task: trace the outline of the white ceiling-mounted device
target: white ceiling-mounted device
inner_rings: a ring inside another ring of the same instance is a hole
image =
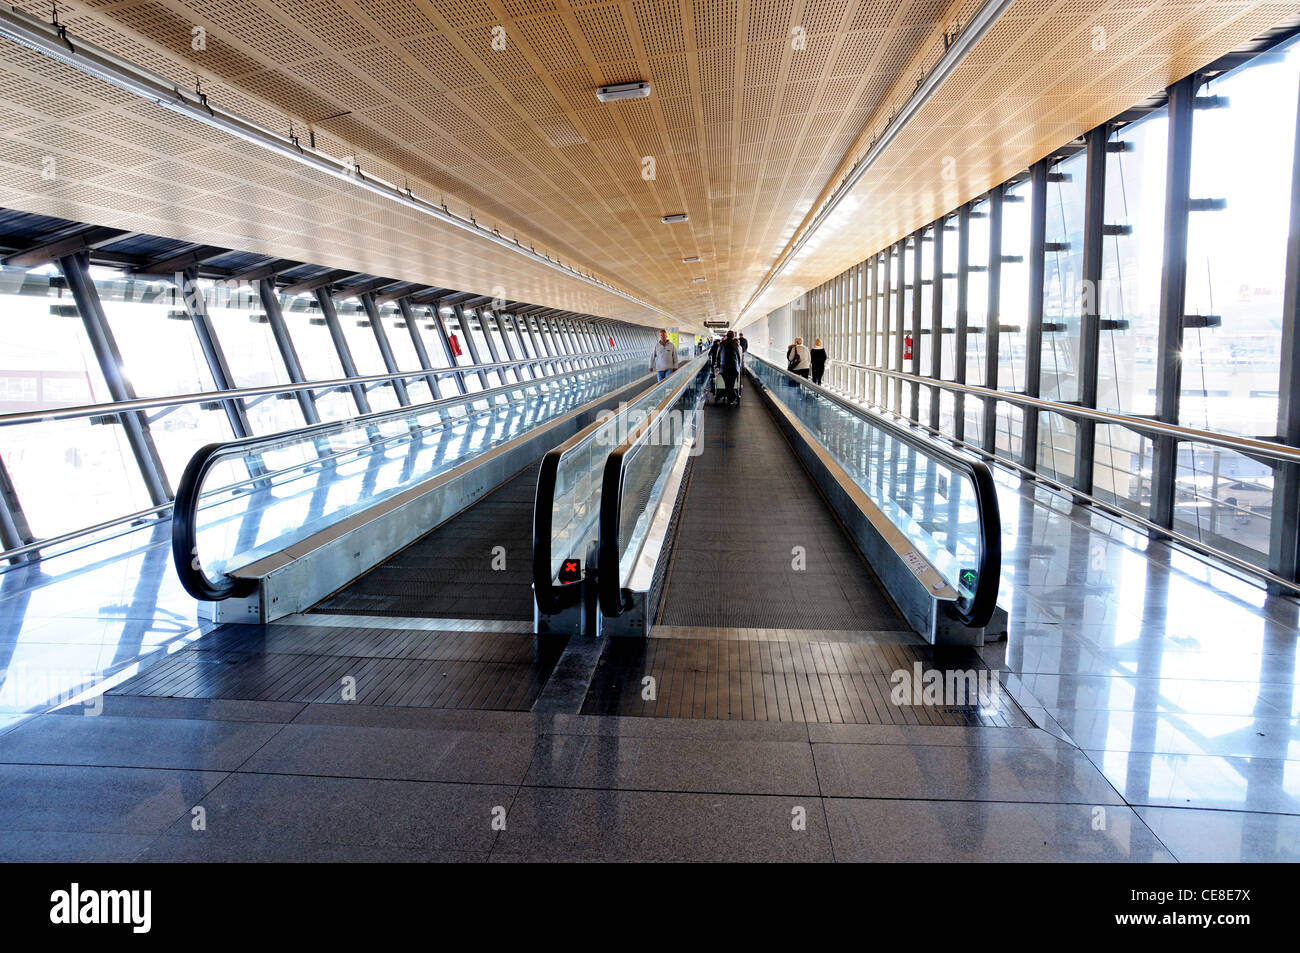
[[[670,224],[683,222],[687,221],[689,217],[688,214],[683,212],[664,215],[661,220],[665,224]]]
[[[651,83],[644,81],[632,82],[608,85],[600,87],[596,90],[596,96],[600,102],[605,103],[646,98],[650,96],[652,88]]]

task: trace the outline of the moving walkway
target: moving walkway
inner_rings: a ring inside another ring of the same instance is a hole
[[[528,622],[538,635],[648,635],[655,625],[814,628],[917,632],[933,643],[978,644],[1005,631],[1005,616],[997,608],[1001,525],[988,466],[888,421],[751,353],[745,370],[760,400],[704,413],[709,370],[703,355],[657,384],[638,359],[271,437],[204,447],[189,464],[178,500],[172,547],[185,588],[211,605],[213,619],[265,621],[312,609],[341,614]]]

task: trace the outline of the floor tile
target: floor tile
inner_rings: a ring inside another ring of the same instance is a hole
[[[825,805],[836,860],[854,862],[1103,862],[1168,862],[1174,859],[1129,807],[1039,803],[826,798]]]

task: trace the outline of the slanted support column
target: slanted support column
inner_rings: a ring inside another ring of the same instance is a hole
[[[181,302],[194,328],[215,386],[217,390],[235,390],[235,380],[230,370],[218,337],[206,308],[206,301],[198,284],[197,269],[191,268],[177,274],[177,285]],[[236,439],[244,439],[253,435],[242,399],[233,398],[220,401]]]
[[[985,386],[996,391],[999,385],[1000,313],[1004,204],[1004,185],[998,185],[989,194],[989,229],[988,292],[985,337]],[[987,398],[983,405],[982,426],[983,447],[991,453],[996,452],[997,438],[997,401]]]
[[[463,395],[469,393],[464,378],[465,372],[461,368],[452,349],[445,321],[438,302],[430,304],[431,319],[435,332],[436,338],[443,352],[449,368],[456,369],[452,377],[459,394]]]
[[[1028,297],[1026,339],[1025,393],[1029,397],[1040,397],[1045,281],[1047,177],[1050,163],[1048,159],[1042,159],[1031,167],[1031,185],[1028,261]],[[1023,413],[1021,463],[1031,473],[1037,470],[1039,411],[1026,407]]]
[[[451,306],[457,318],[461,334],[464,339],[464,345],[468,350],[473,364],[481,367],[482,362],[471,330],[469,326],[469,320],[460,304]],[[477,373],[483,389],[488,389],[489,385],[485,372],[479,368]]]
[[[403,297],[396,302],[412,341],[417,357],[422,369],[427,370],[433,369],[416,317],[408,299]],[[428,374],[425,379],[430,389],[432,399],[437,400],[441,396],[436,375]]]
[[[492,335],[492,329],[489,323],[489,312],[480,307],[476,308],[481,330],[491,358],[491,363],[497,364],[504,363]],[[503,385],[509,382],[506,369],[498,369],[497,373],[499,380]]]
[[[382,324],[379,310],[372,293],[363,293],[360,298],[376,341],[385,366],[390,374],[399,373],[401,369],[397,365],[386,331]],[[391,382],[401,406],[410,406],[411,402],[405,380],[395,377]]]
[[[1278,437],[1286,445],[1300,448],[1300,117],[1298,117],[1293,163],[1293,178],[1290,199],[1290,225],[1287,245],[1286,272],[1283,307],[1278,424]],[[1291,581],[1300,581],[1300,464],[1280,463],[1275,468],[1269,562],[1270,571]],[[1275,594],[1287,594],[1278,584],[1269,583],[1269,591]]]
[[[1085,220],[1084,224],[1081,299],[1081,331],[1078,394],[1080,405],[1087,408],[1095,408],[1097,400],[1100,338],[1100,294],[1101,290],[1105,188],[1107,125],[1103,124],[1087,133],[1086,140]],[[1076,421],[1074,487],[1082,493],[1091,494],[1093,489],[1096,421],[1080,419]]]
[[[24,546],[34,541],[28,522],[23,512],[16,492],[2,458],[0,458],[0,548],[11,550]],[[32,552],[10,558],[12,564],[38,559],[39,553]]]
[[[1186,291],[1188,224],[1190,204],[1191,143],[1195,92],[1198,80],[1193,74],[1169,88],[1169,134],[1164,225],[1164,246],[1158,332],[1155,416],[1158,421],[1178,424],[1181,387],[1181,354]],[[1159,436],[1153,440],[1153,466],[1150,520],[1160,526],[1172,529],[1177,465],[1177,442],[1173,437]]]
[[[259,296],[291,383],[306,383],[306,378],[283,316],[273,278],[268,277],[257,281]],[[312,391],[304,389],[294,392],[307,425],[321,423]]]
[[[133,400],[137,396],[123,371],[122,360],[97,291],[88,273],[89,262],[86,253],[82,252],[59,259],[58,263],[74,299],[113,401]],[[153,505],[161,505],[171,501],[173,494],[155,445],[144,412],[136,411],[117,414]]]
[[[314,294],[327,328],[335,347],[345,377],[359,377],[349,345],[344,334],[334,301],[326,287],[316,288]],[[361,384],[351,384],[349,389],[359,414],[366,415],[372,412],[365,386]]]

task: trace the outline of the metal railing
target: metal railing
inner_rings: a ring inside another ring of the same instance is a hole
[[[709,358],[707,352],[693,360],[678,372],[679,381],[625,439],[609,453],[605,460],[602,474],[597,551],[599,607],[605,617],[616,618],[630,607],[629,593],[625,591],[621,576],[624,497],[628,465],[638,451],[658,429],[686,391],[693,386],[700,386],[701,398],[704,390],[698,378],[709,369]]]
[[[505,407],[494,399],[537,388],[546,388],[572,376],[568,373],[527,381],[511,383],[466,395],[458,395],[422,404],[314,425],[280,433],[205,445],[190,459],[179,485],[172,511],[172,552],[176,571],[184,589],[197,599],[213,601],[249,595],[255,587],[255,582],[223,573],[219,579],[208,578],[201,564],[198,543],[198,515],[204,500],[265,483],[281,475],[337,466],[340,460],[350,455],[371,454],[397,443],[419,439],[430,430],[467,419],[475,412],[495,412]],[[259,458],[282,447],[314,444],[318,450],[310,457],[274,471],[250,467],[249,477],[205,491],[205,478],[216,465],[227,460]],[[352,445],[336,451],[323,444],[324,438],[363,428],[370,436],[364,444]],[[409,430],[382,435],[378,428],[389,422],[410,423]],[[412,415],[436,414],[439,418],[422,425],[412,421]],[[470,412],[464,415],[442,415],[440,411],[469,406]],[[587,374],[617,373],[618,369],[587,368]],[[481,402],[487,405],[481,409],[472,406]]]
[[[979,529],[976,585],[970,599],[956,602],[954,609],[963,624],[976,628],[987,626],[995,609],[1000,584],[1002,547],[1000,509],[992,473],[987,464],[894,422],[851,400],[834,390],[792,373],[770,359],[751,352],[750,359],[761,361],[796,385],[818,394],[896,440],[910,447],[923,457],[937,461],[968,476],[973,487]],[[873,495],[868,488],[863,487],[869,498]]]
[[[111,418],[135,411],[303,392],[324,393],[346,389],[350,386],[389,382],[396,379],[416,380],[496,371],[503,379],[505,372],[514,369],[548,365],[572,367],[576,362],[591,361],[590,366],[602,366],[642,359],[641,353],[631,357],[628,351],[604,349],[477,365],[465,365],[316,381],[248,387],[186,394],[0,414],[0,427],[47,422],[95,418]],[[170,518],[174,503],[170,501],[54,536],[44,537],[0,552],[0,572],[20,564],[19,560],[45,550],[82,540],[91,545],[137,529],[143,523]],[[408,412],[445,401],[454,402],[476,399],[490,391],[480,390],[400,408],[391,413]],[[500,385],[509,388],[555,379],[571,374],[571,370]],[[276,437],[292,430],[250,438],[256,440]],[[342,420],[353,421],[361,418],[350,416]],[[120,528],[121,533],[109,532]]]
[[[1119,414],[1020,394],[837,360],[830,360],[828,364],[954,393],[967,394],[984,400],[1005,401],[1037,412],[1058,414],[1077,420],[1086,420],[1189,443],[1201,443],[1253,457],[1263,457],[1283,463],[1300,464],[1300,449],[1283,444],[1184,427],[1133,415]],[[1076,488],[1068,482],[1024,465],[1008,456],[932,427],[899,411],[870,402],[855,393],[849,399],[861,402],[877,414],[888,414],[968,452],[1007,467],[1072,497],[1088,503],[1121,520],[1135,525],[1152,536],[1174,542],[1294,593],[1300,594],[1300,583],[1277,574],[1254,562],[1158,523],[1120,505]]]
[[[554,520],[557,490],[561,468],[571,456],[587,447],[605,431],[618,425],[621,415],[633,412],[647,399],[652,399],[653,387],[617,414],[599,419],[547,453],[540,464],[534,511],[532,569],[535,598],[539,610],[545,615],[555,615],[576,605],[582,596],[581,586],[575,584],[555,585]],[[702,360],[703,356],[689,358],[689,349],[679,349],[679,359],[686,362],[676,371],[675,377],[694,362]],[[598,524],[599,510],[593,506],[599,500],[587,498],[584,502],[590,509],[591,522]],[[576,555],[585,561],[588,555],[584,552]],[[590,527],[586,526],[579,536],[584,536]],[[677,393],[679,388],[674,386],[672,393]]]

